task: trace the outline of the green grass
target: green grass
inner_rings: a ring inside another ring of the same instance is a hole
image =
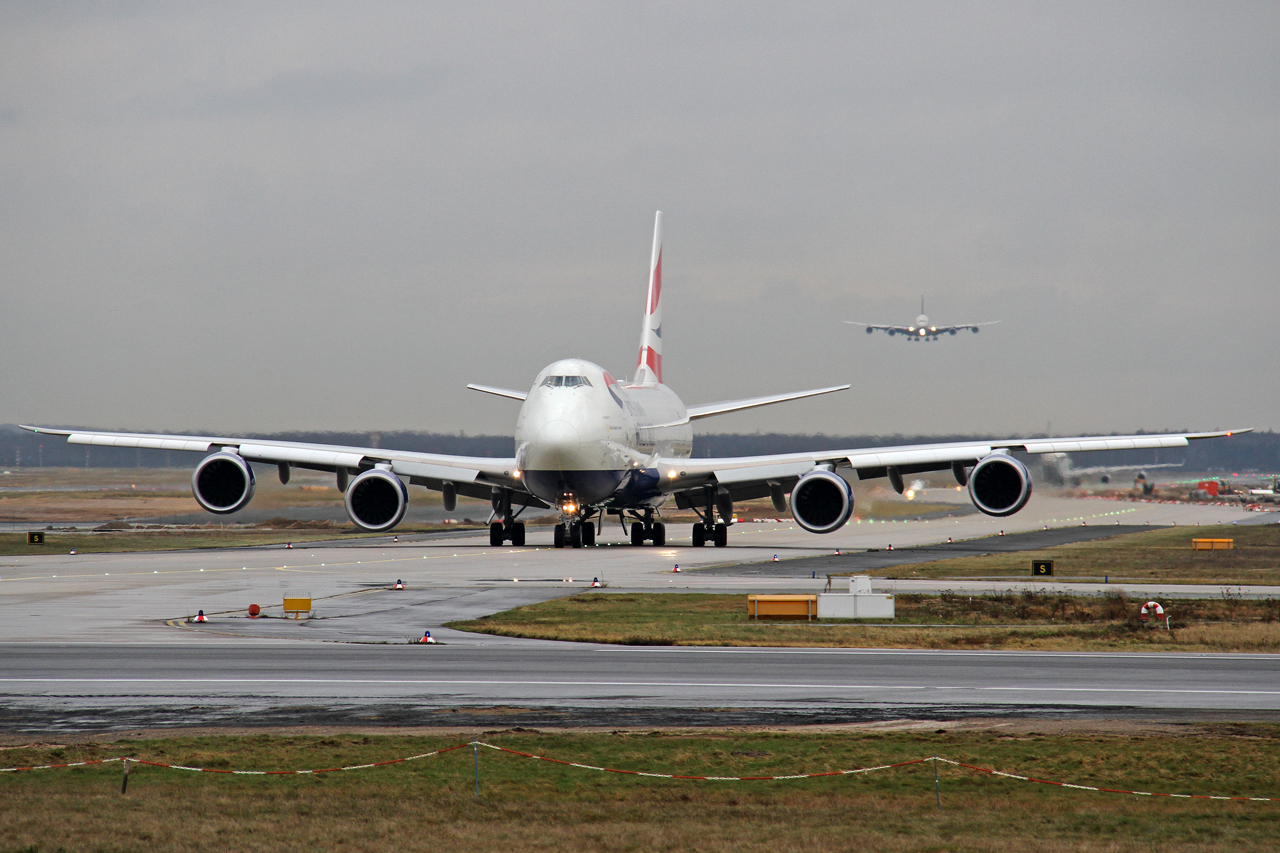
[[[1055,580],[1094,580],[1109,576],[1111,580],[1155,580],[1220,584],[1280,584],[1280,524],[1238,526],[1232,525],[1163,528],[1026,552],[965,557],[901,566],[888,570],[885,577],[947,578],[986,577],[1029,577],[1031,558],[1055,560]],[[1234,550],[1192,551],[1192,538],[1232,538],[1235,542]]]
[[[653,779],[588,771],[481,750],[479,798],[470,748],[434,758],[369,770],[319,775],[264,777],[190,773],[134,766],[127,795],[120,794],[121,766],[0,774],[0,850],[373,851],[619,851],[646,850],[767,851],[858,850],[919,851],[1145,851],[1272,850],[1280,833],[1280,804],[1167,799],[1094,793],[1014,781],[940,765],[942,811],[936,805],[932,763],[859,776],[773,782],[707,782]],[[1052,780],[1105,787],[1176,793],[1271,796],[1280,792],[1276,726],[1190,726],[1166,736],[1045,735],[1032,732],[842,733],[637,732],[548,734],[533,732],[486,733],[481,739],[517,750],[606,767],[696,775],[765,775],[823,772],[899,762],[933,755]],[[392,759],[466,741],[470,736],[376,736],[337,734],[321,737],[275,735],[171,738],[23,748],[0,752],[7,766],[130,754],[161,762],[226,769],[314,769]]]
[[[64,554],[74,549],[79,553],[107,553],[218,548],[237,548],[288,543],[300,543],[339,539],[364,538],[390,535],[386,533],[369,533],[350,526],[336,526],[329,529],[280,530],[235,528],[231,529],[189,529],[76,532],[45,531],[45,545],[27,545],[26,533],[0,533],[0,556],[23,556],[49,554]],[[464,525],[405,525],[393,531],[400,535],[441,530],[457,531],[474,528]]]
[[[637,645],[835,647],[1100,651],[1280,652],[1280,601],[1225,598],[1168,602],[1166,610],[1174,630],[1150,630],[1139,621],[1140,602],[1116,594],[1101,596],[1011,592],[992,596],[903,594],[895,598],[897,618],[893,623],[758,621],[747,618],[747,594],[587,593],[522,607],[478,619],[448,623],[448,627],[488,634],[556,640]]]

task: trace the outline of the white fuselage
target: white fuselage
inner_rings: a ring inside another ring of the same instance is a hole
[[[688,458],[692,450],[692,432],[683,402],[666,385],[622,385],[599,366],[581,359],[566,359],[554,363],[541,370],[520,410],[515,429],[515,455],[523,482],[532,494],[553,506],[658,506],[666,496],[659,490],[655,461],[659,458]]]

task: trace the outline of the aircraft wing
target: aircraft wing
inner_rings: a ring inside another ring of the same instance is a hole
[[[769,496],[771,485],[777,484],[788,492],[798,479],[821,465],[832,465],[838,469],[851,469],[860,480],[886,477],[891,466],[904,475],[951,469],[955,462],[969,468],[989,454],[1000,451],[1022,451],[1030,454],[1181,447],[1193,440],[1223,437],[1252,431],[1242,429],[1227,431],[1146,435],[1019,439],[912,445],[820,451],[747,457],[679,459],[659,459],[657,466],[664,490],[676,496],[678,507],[701,506],[703,488],[710,486],[727,491],[733,500],[746,500]]]
[[[976,332],[979,327],[987,326],[996,324],[1002,321],[990,321],[981,323],[958,324],[930,327],[930,334],[935,334],[948,333],[967,330]]]
[[[466,385],[468,389],[503,397],[523,401],[527,399],[527,392],[513,390],[473,383]]]
[[[883,331],[906,334],[910,332],[906,326],[902,326],[875,324],[870,324],[845,320],[844,323],[848,324],[861,326],[873,331]]]
[[[447,482],[454,483],[458,494],[489,501],[494,487],[512,488],[520,502],[540,506],[542,502],[528,494],[518,476],[515,458],[466,457],[379,448],[356,447],[237,437],[191,436],[57,429],[23,425],[23,429],[42,434],[65,436],[70,444],[115,447],[189,451],[205,453],[225,449],[233,451],[251,462],[285,464],[306,469],[335,472],[341,469],[354,474],[382,463],[388,464],[393,472],[409,479],[411,483],[439,490]]]

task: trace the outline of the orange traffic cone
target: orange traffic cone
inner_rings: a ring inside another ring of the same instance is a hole
[[[602,587],[601,583],[598,578],[593,578],[591,585],[592,588]]]
[[[405,589],[404,581],[398,579],[394,585],[393,589],[397,590],[401,590]]]
[[[207,622],[207,619],[202,609],[201,608],[196,616],[192,621],[202,623]]]
[[[437,642],[431,635],[429,630],[424,632],[424,637],[418,642],[428,644],[433,644]]]

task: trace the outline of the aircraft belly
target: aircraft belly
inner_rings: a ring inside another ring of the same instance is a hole
[[[603,503],[618,491],[619,486],[629,472],[618,470],[527,470],[523,472],[523,481],[531,493],[554,506],[558,505],[560,497],[566,493],[571,493],[581,505],[597,505]]]

